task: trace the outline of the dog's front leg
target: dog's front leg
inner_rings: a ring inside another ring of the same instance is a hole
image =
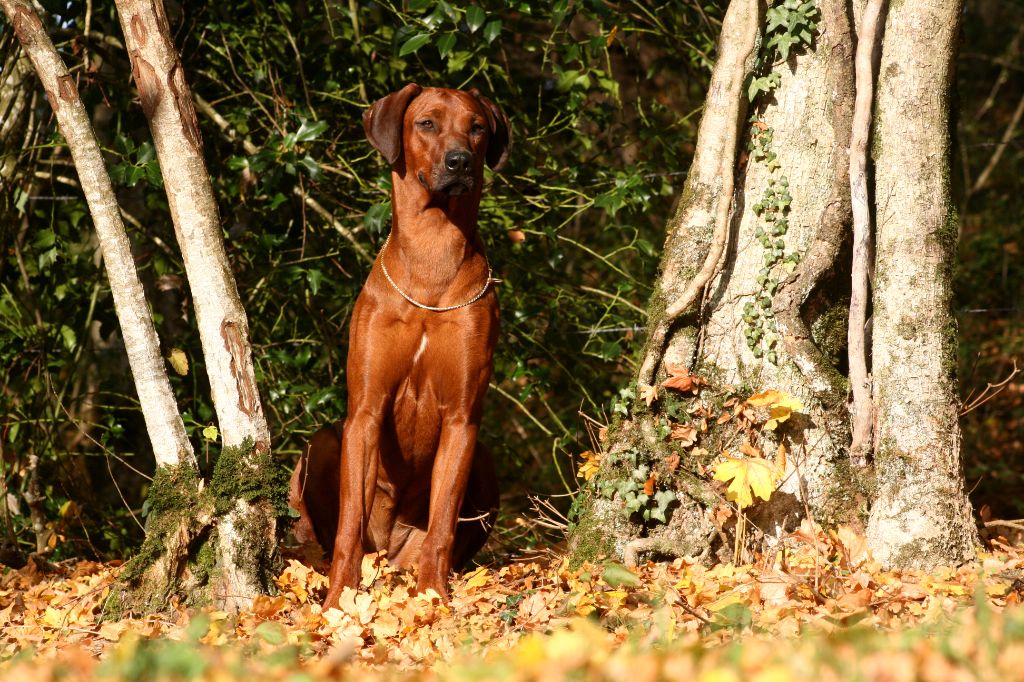
[[[417,590],[422,592],[432,588],[443,597],[448,598],[447,583],[452,564],[456,527],[472,466],[479,425],[460,416],[445,421],[432,471],[428,528],[421,550]]]
[[[360,581],[360,571],[364,547],[364,537],[375,490],[380,456],[379,450],[383,413],[383,409],[358,409],[346,419],[341,446],[340,501],[338,524],[329,577],[329,590],[324,603],[324,607],[337,607],[343,587],[357,587]]]

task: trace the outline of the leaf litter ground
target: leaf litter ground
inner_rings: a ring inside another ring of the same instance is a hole
[[[104,621],[101,608],[120,567],[84,561],[60,565],[48,573],[33,564],[0,577],[1,678],[22,680],[149,679],[255,679],[300,681],[339,677],[550,680],[559,679],[757,681],[800,679],[927,680],[1024,679],[1024,551],[996,541],[969,566],[932,572],[884,571],[868,557],[863,538],[846,527],[830,533],[807,523],[754,565],[705,567],[685,560],[630,569],[612,562],[573,568],[559,558],[480,568],[453,578],[451,602],[413,593],[414,576],[389,567],[384,557],[370,555],[364,560],[362,589],[345,592],[339,609],[321,610],[326,577],[293,559],[277,579],[278,595],[258,598],[251,609],[233,616],[216,610],[172,607],[164,614]]]

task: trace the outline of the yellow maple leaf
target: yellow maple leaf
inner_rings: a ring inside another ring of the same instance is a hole
[[[805,408],[798,399],[786,393],[775,390],[768,390],[754,395],[747,399],[746,404],[755,407],[769,407],[769,419],[764,426],[764,430],[774,430],[780,424],[790,418],[793,412],[800,412]]]
[[[714,479],[729,483],[726,497],[736,502],[741,509],[752,505],[754,495],[768,501],[779,479],[777,467],[767,460],[750,457],[743,458],[726,455],[724,460],[714,466]]]

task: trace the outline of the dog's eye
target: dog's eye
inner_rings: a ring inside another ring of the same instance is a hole
[[[474,123],[471,127],[471,132],[474,134],[478,134],[483,133],[485,129],[483,125],[479,123]]]
[[[425,130],[430,130],[434,129],[434,125],[433,121],[428,119],[417,121],[417,125],[421,128]]]

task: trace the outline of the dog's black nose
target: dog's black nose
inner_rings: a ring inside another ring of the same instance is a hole
[[[446,168],[450,171],[455,172],[467,172],[471,169],[472,157],[468,151],[464,150],[454,150],[446,153],[444,159]]]

